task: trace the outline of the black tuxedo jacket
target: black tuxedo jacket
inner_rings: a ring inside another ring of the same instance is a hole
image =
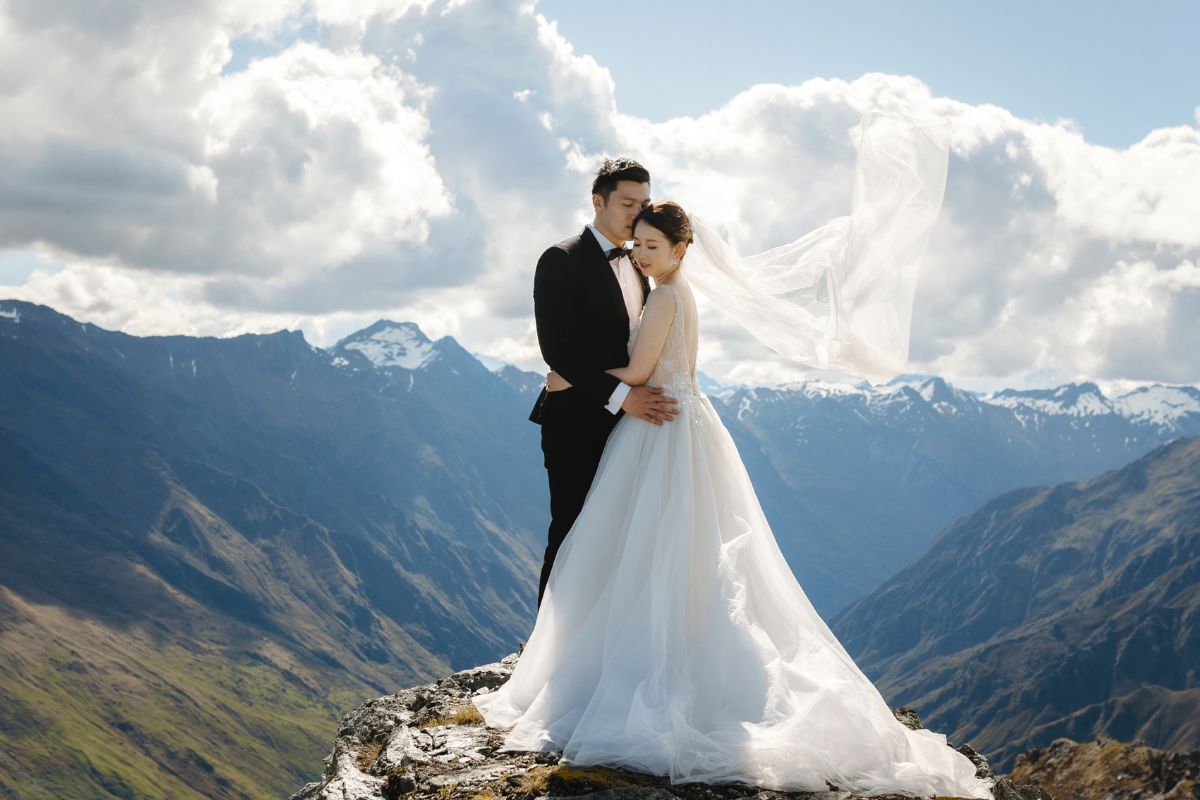
[[[630,321],[618,280],[590,228],[585,226],[581,233],[549,247],[541,256],[536,267],[533,290],[537,336],[544,362],[573,385],[569,391],[586,405],[594,404],[603,414],[608,414],[604,407],[620,381],[603,370],[628,365],[628,345]],[[547,391],[543,388],[529,418],[540,425]],[[635,268],[641,284],[643,305],[650,289],[647,278]]]

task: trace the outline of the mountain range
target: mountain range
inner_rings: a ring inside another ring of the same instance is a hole
[[[1007,390],[984,394],[957,389],[939,377],[902,375],[880,388],[813,381],[782,388],[718,388],[708,391],[740,449],[785,556],[819,612],[827,618],[884,581],[925,549],[936,532],[1005,490],[1085,478],[1122,465],[1179,436],[1200,434],[1200,389],[1190,386],[1148,386],[1109,400],[1093,382],[1071,384],[1048,390]]]
[[[375,366],[359,348],[379,331],[368,330],[330,350],[313,348],[294,332],[215,339],[127,336],[78,322],[45,307],[2,303],[0,311],[0,619],[0,750],[0,786],[21,786],[20,796],[207,797],[287,791],[323,748],[326,727],[350,701],[512,649],[532,616],[535,600],[529,577],[539,567],[529,540],[543,500],[535,445],[510,421],[528,410],[522,398],[450,339],[428,344],[423,371]],[[416,328],[385,325],[393,338]]]
[[[20,785],[22,797],[234,797],[286,792],[311,771],[339,714],[360,699],[500,658],[526,636],[533,618],[548,504],[536,428],[525,420],[541,377],[505,364],[485,365],[448,337],[431,341],[416,325],[382,320],[324,349],[292,331],[229,338],[135,337],[79,322],[44,306],[0,300],[0,556],[0,782],[0,790]],[[874,590],[923,553],[938,532],[997,495],[1021,486],[1088,478],[1200,429],[1200,392],[1193,387],[1150,387],[1109,400],[1092,384],[984,395],[957,390],[934,376],[903,376],[881,388],[812,382],[770,389],[705,385],[741,451],[784,553],[818,609],[828,617]]]

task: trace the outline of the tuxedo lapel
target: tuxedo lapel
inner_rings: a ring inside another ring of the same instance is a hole
[[[589,271],[595,273],[610,295],[616,309],[622,319],[628,324],[629,317],[619,282],[613,269],[605,257],[603,250],[589,228],[586,225],[580,238],[585,242],[585,256],[588,261]]]

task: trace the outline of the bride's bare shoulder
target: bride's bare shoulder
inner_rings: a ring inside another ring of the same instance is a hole
[[[652,289],[647,298],[644,315],[650,313],[654,309],[656,313],[673,316],[676,309],[676,301],[679,296],[677,290],[669,284],[661,284]]]

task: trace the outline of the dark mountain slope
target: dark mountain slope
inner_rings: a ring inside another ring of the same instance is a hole
[[[1190,750],[1200,745],[1200,436],[1162,445],[1131,464],[1089,480],[1005,493],[943,531],[918,560],[831,620],[831,627],[891,702],[918,705],[941,728],[972,739],[1006,770],[1014,754],[1063,736],[1082,741],[1105,735],[1124,741],[1139,739],[1163,749]]]

